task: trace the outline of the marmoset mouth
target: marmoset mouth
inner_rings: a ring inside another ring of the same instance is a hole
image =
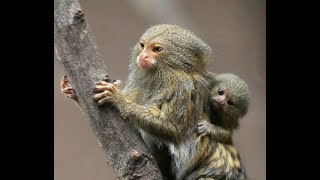
[[[224,103],[222,102],[218,102],[218,101],[213,99],[213,106],[218,109],[222,109],[224,105]]]

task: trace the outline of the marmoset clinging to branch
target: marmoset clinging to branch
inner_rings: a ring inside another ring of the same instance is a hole
[[[134,47],[133,50],[130,63],[130,72],[127,84],[121,93],[113,84],[102,81],[94,89],[95,94],[94,98],[99,105],[106,104],[115,106],[123,117],[134,123],[140,131],[145,141],[149,147],[160,147],[164,145],[168,147],[171,151],[175,169],[177,173],[189,155],[182,153],[188,149],[192,149],[194,145],[189,143],[188,139],[190,135],[194,133],[192,130],[197,124],[200,119],[209,119],[209,108],[206,101],[209,97],[209,84],[205,78],[207,73],[206,69],[206,65],[212,54],[211,48],[203,41],[191,32],[179,26],[175,25],[162,24],[150,27],[142,36]]]
[[[124,90],[120,92],[118,83],[113,84],[103,81],[96,85],[94,98],[99,105],[108,104],[117,107],[121,115],[134,123],[138,128],[144,140],[159,163],[162,159],[158,154],[168,148],[172,156],[173,173],[177,179],[196,179],[200,178],[223,179],[246,179],[246,175],[237,150],[232,144],[232,130],[238,127],[238,119],[244,115],[247,110],[247,94],[245,86],[236,86],[243,82],[231,75],[220,75],[213,77],[215,83],[211,92],[212,101],[210,106],[208,100],[210,96],[209,90],[211,85],[211,80],[206,79],[209,75],[205,67],[212,54],[211,48],[191,32],[175,25],[157,25],[147,29],[133,49],[130,65],[130,74]],[[75,93],[68,84],[68,80],[61,83],[62,91],[75,100]],[[167,167],[161,170],[165,177],[170,178]],[[197,134],[192,130],[197,126]]]

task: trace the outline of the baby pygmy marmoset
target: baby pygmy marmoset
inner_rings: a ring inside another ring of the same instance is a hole
[[[249,90],[246,82],[233,74],[228,73],[226,74],[220,74],[215,76],[215,82],[211,91],[210,105],[212,112],[210,119],[211,123],[204,121],[198,123],[197,131],[201,138],[208,137],[210,138],[209,144],[202,145],[203,141],[198,141],[199,154],[205,154],[206,157],[201,160],[193,167],[189,169],[184,179],[195,179],[202,178],[211,179],[246,180],[247,178],[246,172],[243,164],[241,161],[239,153],[232,141],[232,133],[234,129],[238,128],[239,124],[239,119],[243,117],[248,110],[249,100]],[[201,148],[202,146],[206,146],[206,148]]]

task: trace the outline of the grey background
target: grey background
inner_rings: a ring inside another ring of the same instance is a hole
[[[186,27],[204,39],[215,50],[216,60],[209,65],[208,69],[217,73],[230,72],[237,74],[248,82],[251,92],[251,102],[248,114],[241,120],[239,130],[235,131],[234,138],[235,144],[239,149],[250,178],[256,180],[264,180],[266,175],[266,87],[265,80],[266,76],[265,39],[266,35],[265,14],[266,0],[205,0],[201,1],[187,0],[159,0],[155,1],[139,0],[109,1],[95,0],[85,1],[80,2],[86,14],[101,54],[113,78],[125,81],[128,73],[128,61],[131,47],[147,27],[153,24],[168,23],[174,23]],[[59,90],[59,80],[64,73],[61,67],[55,60],[54,65],[54,174],[54,180],[114,180],[115,176],[107,164],[104,154],[90,128],[88,121],[84,118],[75,103],[63,96]]]

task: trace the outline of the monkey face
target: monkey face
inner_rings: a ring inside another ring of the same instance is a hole
[[[213,53],[210,47],[194,34],[191,32],[179,26],[175,25],[165,24],[151,26],[141,37],[139,42],[134,46],[133,53],[131,56],[131,63],[135,63],[132,66],[133,70],[137,65],[140,69],[149,71],[154,70],[164,71],[168,70],[172,73],[172,70],[181,70],[189,73],[192,72],[203,72],[208,61],[211,57]]]
[[[214,107],[218,109],[224,108],[225,105],[232,106],[234,106],[234,99],[233,101],[228,93],[227,91],[225,94],[225,90],[219,88],[218,93],[218,95],[212,98]]]
[[[217,81],[212,90],[211,91],[211,101],[212,109],[216,112],[220,113],[224,118],[233,119],[238,119],[242,117],[246,114],[248,108],[249,100],[249,92],[246,82],[241,79],[237,76],[232,74],[222,74],[216,76]]]
[[[152,70],[156,68],[157,66],[157,57],[162,50],[164,49],[162,45],[158,43],[152,43],[148,44],[143,42],[144,41],[140,41],[139,44],[140,48],[140,52],[138,56],[136,61],[138,65],[142,68],[146,70]]]

